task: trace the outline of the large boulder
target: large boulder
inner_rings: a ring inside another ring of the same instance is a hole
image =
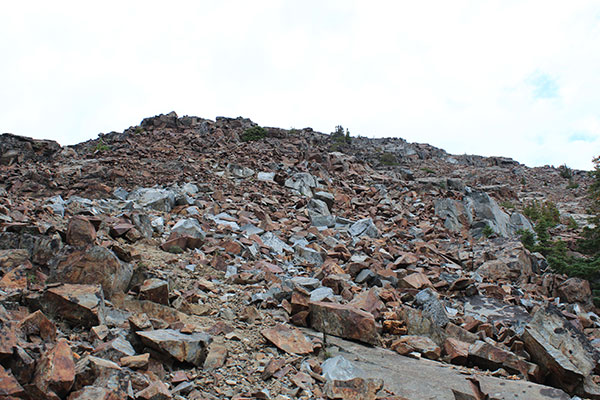
[[[141,188],[134,191],[128,195],[127,199],[137,202],[140,206],[160,211],[169,212],[174,207],[176,198],[176,192],[167,189],[145,188]]]
[[[56,282],[76,284],[100,284],[103,288],[105,297],[110,298],[113,294],[125,291],[128,286],[133,274],[133,270],[131,265],[121,262],[113,252],[101,246],[93,246],[83,249],[75,249],[66,247],[55,259],[51,261],[51,270],[49,282]]]

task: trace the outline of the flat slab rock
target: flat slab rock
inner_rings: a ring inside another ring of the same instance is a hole
[[[312,344],[299,329],[291,327],[282,324],[272,328],[263,329],[261,333],[264,337],[280,349],[291,354],[307,354],[313,352],[313,346]]]
[[[169,355],[179,361],[193,364],[197,366],[202,366],[207,354],[207,348],[211,341],[210,334],[202,333],[185,334],[172,329],[162,329],[158,330],[137,332],[143,343],[150,347]]]
[[[327,345],[339,349],[338,354],[351,361],[353,365],[365,372],[363,378],[383,379],[384,383],[383,390],[388,390],[409,400],[456,400],[452,390],[464,393],[473,393],[468,379],[471,375],[462,374],[457,370],[436,362],[424,359],[418,360],[402,356],[390,350],[367,346],[335,337],[327,337]],[[494,399],[513,400],[535,399],[540,400],[570,400],[571,396],[559,389],[541,385],[526,381],[508,380],[482,375],[477,375],[482,391]],[[321,338],[321,333],[305,328],[300,329],[309,337]]]

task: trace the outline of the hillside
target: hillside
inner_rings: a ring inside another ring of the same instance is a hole
[[[0,135],[0,393],[8,398],[89,399],[243,399],[336,398],[352,399],[543,399],[600,398],[599,373],[600,322],[588,281],[553,273],[543,255],[528,251],[520,241],[520,231],[534,229],[524,210],[534,201],[555,203],[561,221],[551,232],[572,247],[586,221],[588,173],[551,167],[530,168],[509,158],[451,154],[427,144],[409,143],[399,138],[375,139],[329,135],[306,129],[262,128],[248,119],[218,117],[215,121],[171,113],[142,120],[141,125],[72,146],[6,134]]]

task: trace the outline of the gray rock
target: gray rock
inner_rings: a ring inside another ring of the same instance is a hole
[[[424,315],[432,319],[433,322],[440,327],[444,327],[449,323],[449,319],[446,313],[445,308],[437,296],[437,294],[430,288],[422,290],[415,296],[415,303],[421,307]]]
[[[293,284],[301,287],[309,291],[311,291],[319,287],[321,283],[320,282],[319,280],[315,278],[298,276],[291,279],[291,280]]]
[[[310,292],[310,301],[313,302],[319,302],[324,300],[325,299],[333,299],[334,295],[333,289],[332,289],[328,287],[320,287]]]
[[[234,176],[240,178],[246,178],[254,175],[255,171],[247,167],[240,166],[236,164],[229,164],[227,167],[228,171]]]
[[[470,226],[473,220],[470,210],[466,209],[463,203],[452,199],[444,199],[440,200],[436,200],[434,204],[436,215],[444,219],[444,226],[448,229],[454,231],[459,231],[465,226]]]
[[[301,194],[307,196],[312,197],[313,193],[312,189],[317,187],[318,183],[317,179],[312,174],[303,172],[301,173],[296,173],[286,180],[284,184],[285,187],[298,191]]]
[[[314,215],[316,216],[311,216],[311,223],[313,226],[320,227],[335,227],[336,223],[336,217],[331,215]]]
[[[355,277],[355,282],[360,284],[371,281],[372,280],[376,278],[376,276],[374,272],[373,272],[369,269],[364,269]]]
[[[129,193],[128,191],[120,187],[116,189],[115,189],[113,193],[113,196],[118,199],[123,201],[127,200]]]
[[[246,236],[250,236],[254,234],[260,235],[264,233],[263,229],[252,224],[246,224],[241,227],[241,229]]]
[[[334,195],[330,193],[322,191],[321,191],[314,193],[314,198],[322,201],[326,203],[330,212],[333,208],[334,200]]]
[[[236,222],[230,220],[233,219],[229,214],[225,213],[221,213],[215,216],[209,215],[208,214],[207,218],[211,219],[215,224],[229,227],[231,230],[236,231],[240,231],[240,227],[239,226]]]
[[[183,193],[188,195],[191,196],[195,195],[199,190],[198,186],[192,183],[187,183],[182,186],[181,190]]]
[[[134,190],[127,198],[128,200],[132,200],[139,204],[140,206],[150,208],[159,211],[169,212],[175,204],[176,195],[173,191],[165,189],[145,188]]]
[[[212,340],[209,334],[196,332],[192,334],[185,334],[172,329],[162,329],[151,331],[140,331],[136,333],[141,339],[144,344],[170,356],[181,362],[185,362],[193,364],[197,366],[202,366],[206,357],[208,346]]]
[[[371,218],[366,218],[360,220],[356,222],[350,227],[349,232],[351,235],[356,237],[365,235],[374,238],[381,236],[379,231],[373,222]]]
[[[202,228],[200,224],[197,220],[193,218],[179,220],[173,227],[171,232],[178,234],[182,236],[189,236],[194,238],[205,239],[206,235]]]
[[[331,214],[327,205],[324,201],[313,198],[308,202],[307,206],[308,212],[310,217],[317,216],[328,216]]]
[[[363,371],[352,363],[342,356],[338,355],[327,359],[321,365],[322,375],[326,380],[331,381],[339,380],[340,381],[345,381],[360,377],[364,377],[365,375]]]
[[[267,232],[261,236],[261,241],[262,239],[264,245],[272,249],[275,253],[279,254],[283,254],[285,250],[285,252],[293,252],[293,248],[288,245],[271,232]]]
[[[324,261],[323,257],[320,252],[317,251],[310,248],[296,245],[294,248],[295,258],[296,262],[300,263],[304,263],[313,264],[319,267]]]
[[[131,221],[142,235],[144,238],[148,239],[152,238],[153,234],[153,226],[149,216],[145,214],[138,212],[133,212],[130,217]]]
[[[151,225],[154,231],[161,233],[164,231],[164,218],[162,217],[155,217],[151,219]]]
[[[271,182],[274,180],[275,174],[274,172],[259,172],[257,176],[257,179],[260,181]]]

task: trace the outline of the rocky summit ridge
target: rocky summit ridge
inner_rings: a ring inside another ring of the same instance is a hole
[[[530,168],[508,158],[449,154],[441,149],[396,138],[374,139],[316,132],[311,129],[262,128],[247,118],[178,117],[174,112],[145,119],[139,125],[72,146],[7,134],[0,135],[0,397],[8,399],[295,399],[600,399],[600,321],[588,281],[553,273],[543,255],[525,249],[518,234],[534,228],[522,210],[533,201],[550,201],[557,205],[561,220],[552,233],[572,245],[586,222],[588,174],[551,167]]]

